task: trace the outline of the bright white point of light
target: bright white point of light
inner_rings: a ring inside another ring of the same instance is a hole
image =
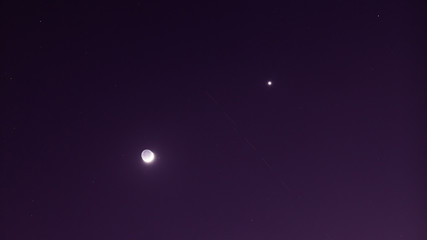
[[[147,149],[142,151],[141,156],[142,160],[146,163],[152,163],[154,161],[155,157],[154,153],[150,150]]]
[[[271,83],[273,82],[269,81],[268,80],[267,85],[271,86],[273,84]]]

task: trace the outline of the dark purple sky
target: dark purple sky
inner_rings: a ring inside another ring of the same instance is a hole
[[[310,240],[366,240],[427,240],[426,176],[427,138],[426,92],[427,62],[426,9],[419,3],[408,1],[284,1],[280,4],[244,1],[238,4],[196,3],[149,3],[142,1],[65,1],[20,1],[4,0],[0,6],[1,42],[1,92],[0,239],[87,240],[139,239]],[[140,154],[147,147],[157,154],[156,162],[149,166],[142,164]]]

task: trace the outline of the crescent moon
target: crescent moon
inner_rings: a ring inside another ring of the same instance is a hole
[[[148,164],[153,162],[155,158],[155,157],[154,153],[150,150],[146,149],[147,150],[143,150],[141,154],[141,157],[144,162]]]

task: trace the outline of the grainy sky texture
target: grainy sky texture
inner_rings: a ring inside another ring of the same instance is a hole
[[[426,11],[421,1],[248,1],[221,3],[214,1],[181,2],[137,1],[21,1],[4,0],[0,8],[1,43],[0,64],[1,139],[0,192],[0,239],[87,240],[133,239],[270,240],[423,240],[427,239],[426,176],[427,139],[426,122],[427,37]],[[157,156],[150,166],[141,161],[141,152],[150,148]]]

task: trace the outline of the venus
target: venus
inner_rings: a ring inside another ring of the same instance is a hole
[[[154,153],[150,150],[146,149],[147,150],[143,150],[141,154],[141,157],[144,162],[148,164],[148,163],[152,163],[154,161],[155,157]]]

